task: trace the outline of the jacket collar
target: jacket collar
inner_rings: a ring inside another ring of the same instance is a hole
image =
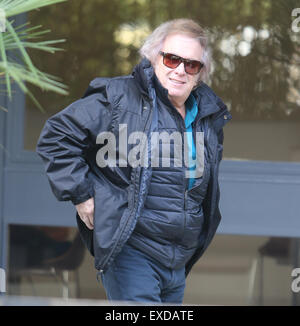
[[[157,97],[166,105],[170,107],[172,105],[168,97],[168,90],[162,86],[155,73],[153,67],[148,59],[143,58],[137,66],[134,69],[132,74],[137,83],[138,87],[144,96],[151,98],[151,92],[148,90],[153,87],[154,87]],[[222,110],[227,110],[226,105],[222,101],[213,91],[208,85],[203,82],[196,88],[192,92],[192,94],[195,98],[197,102],[199,110],[197,120],[207,116],[212,115]]]
[[[149,90],[149,86],[153,83],[154,73],[153,67],[148,59],[144,58],[145,59],[142,59],[138,65],[136,65],[132,73],[132,74],[137,85],[143,95],[147,97],[150,97]]]

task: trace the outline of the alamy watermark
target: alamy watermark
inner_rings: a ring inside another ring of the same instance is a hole
[[[0,293],[2,293],[6,292],[6,274],[4,269],[0,268]]]
[[[296,33],[300,32],[300,8],[294,8],[291,14],[293,17],[297,17],[297,18],[293,20],[291,27],[292,31]]]
[[[5,32],[6,30],[6,15],[4,10],[0,8],[0,32]]]
[[[300,292],[300,268],[296,268],[292,270],[291,275],[293,277],[297,277],[292,281],[291,285],[291,288],[294,293],[296,293]]]
[[[97,152],[96,157],[97,165],[102,168],[107,167],[127,167],[128,163],[133,169],[139,166],[144,167],[159,167],[161,162],[161,167],[170,167],[171,159],[173,157],[174,167],[187,167],[185,174],[186,178],[198,178],[203,175],[204,165],[204,132],[196,132],[195,143],[196,154],[193,159],[192,152],[190,147],[192,134],[186,131],[183,138],[181,132],[175,131],[170,134],[166,132],[152,132],[149,139],[146,133],[140,132],[133,132],[128,137],[126,124],[119,124],[119,130],[118,141],[119,145],[118,158],[117,157],[117,141],[115,135],[111,132],[103,132],[99,133],[96,139],[96,143],[103,145]],[[128,150],[128,145],[135,145],[129,151]],[[174,152],[170,151],[172,141]],[[160,155],[160,143],[162,149]]]

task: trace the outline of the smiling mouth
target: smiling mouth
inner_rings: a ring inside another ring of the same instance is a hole
[[[181,85],[185,84],[185,82],[177,80],[170,78],[169,80],[173,83],[177,85]]]

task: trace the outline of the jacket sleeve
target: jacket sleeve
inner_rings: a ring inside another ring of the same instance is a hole
[[[225,104],[218,98],[218,102],[217,103],[220,108],[221,108],[221,112],[218,112],[216,117],[213,122],[213,126],[215,129],[217,134],[218,144],[218,159],[219,163],[222,160],[223,156],[223,151],[224,133],[223,129],[226,124],[232,119],[232,117]]]
[[[37,145],[37,152],[44,162],[47,176],[52,190],[57,199],[61,201],[66,201],[70,200],[75,205],[85,201],[94,196],[93,183],[90,177],[90,170],[89,165],[86,159],[86,154],[91,147],[96,145],[96,137],[99,132],[108,130],[110,128],[112,112],[111,105],[103,94],[94,94],[86,98],[77,101],[47,120],[39,138]]]

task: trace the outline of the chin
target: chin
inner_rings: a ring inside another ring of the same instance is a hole
[[[185,94],[187,93],[184,92],[172,89],[170,90],[169,91],[169,96],[174,97],[185,97]]]

